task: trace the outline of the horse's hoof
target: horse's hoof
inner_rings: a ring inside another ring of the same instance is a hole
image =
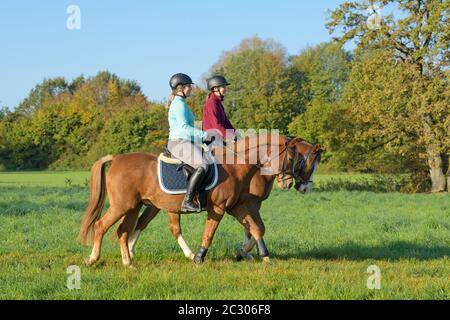
[[[193,260],[194,264],[199,265],[200,265],[204,263],[204,258],[201,257],[196,255]]]
[[[239,262],[243,260],[253,261],[254,259],[254,258],[251,254],[246,252],[242,250],[238,252],[236,256],[236,260]]]
[[[87,258],[84,260],[84,264],[87,266],[91,266],[93,265],[97,262],[96,260],[94,261],[89,258]]]
[[[265,264],[270,264],[268,265],[272,264],[272,259],[271,261],[270,257],[263,257],[262,259]]]
[[[238,262],[243,261],[241,260],[246,260],[253,261],[254,259],[254,258],[251,254],[241,250],[241,251],[238,252],[235,258]]]
[[[248,253],[245,257],[247,260],[252,261],[254,260],[254,257],[250,254]]]
[[[195,255],[193,260],[195,264],[202,264],[204,261],[204,259],[208,250],[209,249],[207,249],[203,247],[199,249],[199,251]]]

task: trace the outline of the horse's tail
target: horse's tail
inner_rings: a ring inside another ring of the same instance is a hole
[[[100,218],[103,207],[106,194],[105,164],[113,160],[114,156],[108,155],[95,162],[91,169],[90,188],[90,197],[89,204],[85,212],[81,225],[78,240],[85,244],[91,244],[93,241],[95,223]]]

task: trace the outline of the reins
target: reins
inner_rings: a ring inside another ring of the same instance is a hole
[[[282,174],[282,179],[284,179],[286,175],[287,170],[287,166],[286,164],[288,160],[288,156],[289,144],[292,139],[291,137],[287,137],[287,141],[285,142],[285,146],[283,150],[279,154],[272,157],[262,164],[254,164],[258,169],[262,169],[275,158],[280,156],[281,153],[285,152],[281,171],[273,175],[277,175]],[[308,151],[306,158],[303,154],[302,159],[298,161],[299,166],[298,170],[300,173],[309,158],[312,152],[313,148]],[[240,155],[240,153],[233,150],[224,142],[224,147],[233,154],[245,161],[246,159]],[[298,178],[305,182],[300,176],[296,177],[295,173],[295,169],[297,162],[293,161],[291,166],[290,173],[294,178]],[[294,157],[294,161],[298,156],[299,154],[296,149],[292,151],[295,153]],[[248,151],[259,146],[254,146],[244,151]]]

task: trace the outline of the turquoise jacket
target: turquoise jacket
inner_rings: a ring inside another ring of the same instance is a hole
[[[207,133],[194,127],[194,115],[182,97],[176,96],[170,105],[168,116],[170,131],[169,136],[169,140],[182,139],[192,141],[196,143],[200,143],[207,138]]]

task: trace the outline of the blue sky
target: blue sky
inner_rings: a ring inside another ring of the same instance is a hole
[[[229,0],[220,2],[201,0],[184,1],[176,0],[129,1],[81,0],[13,1],[0,1],[0,106],[15,107],[37,83],[48,77],[63,76],[69,80],[81,74],[92,76],[100,70],[108,70],[122,77],[137,80],[148,98],[154,100],[161,100],[168,95],[168,78],[175,72],[189,73],[197,83],[211,65],[217,61],[223,51],[233,49],[242,39],[256,34],[263,38],[272,38],[285,46],[289,54],[296,54],[308,45],[313,45],[331,39],[324,25],[328,17],[327,10],[336,8],[344,0],[271,0],[245,1]],[[73,3],[81,8],[81,30],[70,30],[66,29],[67,7]]]

